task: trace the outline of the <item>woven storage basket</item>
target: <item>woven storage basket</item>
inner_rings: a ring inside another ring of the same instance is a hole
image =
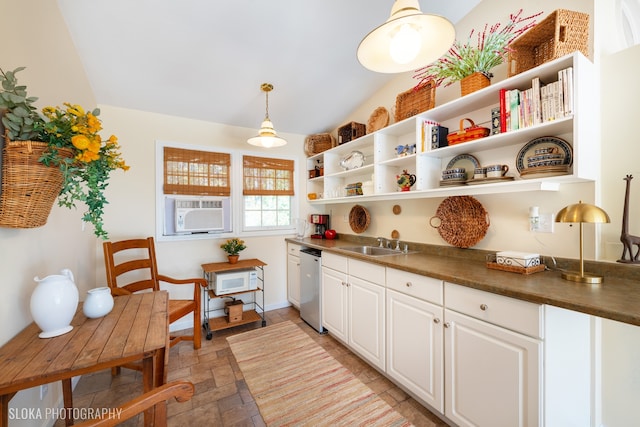
[[[488,215],[481,203],[471,196],[453,196],[445,199],[438,207],[435,215],[430,220],[430,225],[437,229],[442,238],[448,243],[456,247],[465,248],[471,247],[483,239],[489,226],[489,220]],[[439,219],[441,223],[437,226],[433,224],[433,219]]]
[[[47,149],[47,144],[43,142],[23,141],[11,141],[7,139],[4,144],[2,156],[2,173],[0,203],[0,226],[15,228],[33,228],[43,226],[46,222],[54,202],[62,189],[63,177],[59,168],[54,166],[48,167],[37,161]],[[65,149],[59,149],[60,154],[72,157],[72,151]]]
[[[329,133],[321,133],[307,136],[305,140],[305,144],[304,148],[307,156],[311,156],[323,152],[336,146],[336,141],[334,137]]]
[[[338,130],[338,144],[343,144],[364,136],[366,133],[366,126],[367,125],[355,122],[351,122],[341,127]]]
[[[480,72],[476,72],[460,80],[461,95],[464,96],[471,93],[486,87],[490,86],[490,79],[484,74]]]
[[[448,145],[453,145],[477,139],[485,137],[489,135],[490,131],[489,129],[484,127],[476,126],[473,120],[469,118],[464,118],[460,120],[460,130],[451,133],[447,135]],[[470,126],[464,129],[464,122],[465,120],[469,122]]]
[[[590,18],[588,14],[562,9],[558,9],[551,13],[543,20],[514,41],[509,46],[511,50],[508,54],[508,77],[513,76],[552,60],[577,51],[581,52],[588,57],[589,25]]]
[[[429,80],[429,81],[417,88],[412,88],[396,96],[396,109],[394,117],[397,122],[407,119],[425,111],[432,109],[436,104],[436,86],[434,80]]]

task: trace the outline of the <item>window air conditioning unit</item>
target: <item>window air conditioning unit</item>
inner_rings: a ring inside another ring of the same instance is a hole
[[[222,200],[194,199],[175,199],[175,231],[179,233],[186,232],[220,232],[225,231],[225,204]]]

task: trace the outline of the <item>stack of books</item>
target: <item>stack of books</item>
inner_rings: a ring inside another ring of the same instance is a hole
[[[507,132],[533,126],[573,115],[573,67],[569,67],[558,72],[558,80],[544,84],[538,77],[533,78],[531,88],[524,90],[504,88],[500,90],[500,133]]]

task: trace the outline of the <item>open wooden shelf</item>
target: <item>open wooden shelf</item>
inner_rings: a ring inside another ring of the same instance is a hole
[[[209,330],[213,332],[214,331],[222,330],[228,328],[255,322],[263,320],[256,310],[248,310],[243,312],[242,320],[235,322],[227,322],[227,316],[217,317],[209,319]]]

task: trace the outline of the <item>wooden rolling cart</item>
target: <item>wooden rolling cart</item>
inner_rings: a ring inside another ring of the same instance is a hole
[[[206,339],[211,341],[213,332],[219,330],[259,321],[262,323],[262,327],[266,326],[266,322],[264,312],[264,266],[267,264],[258,259],[247,259],[245,260],[240,260],[235,264],[231,264],[227,262],[210,263],[201,265],[203,271],[204,277],[207,281],[208,285],[204,290],[204,300],[205,302],[203,327],[206,332]],[[257,276],[258,284],[256,289],[221,295],[216,295],[213,289],[213,283],[214,275],[218,273],[251,269],[253,268],[258,272]],[[246,302],[242,305],[252,305],[253,309],[242,312],[242,319],[230,322],[227,316],[211,317],[210,314],[217,311],[223,311],[225,307],[217,308],[211,308],[211,300],[232,297],[242,294],[253,294],[253,301]],[[261,299],[259,302],[257,293],[261,294]]]

